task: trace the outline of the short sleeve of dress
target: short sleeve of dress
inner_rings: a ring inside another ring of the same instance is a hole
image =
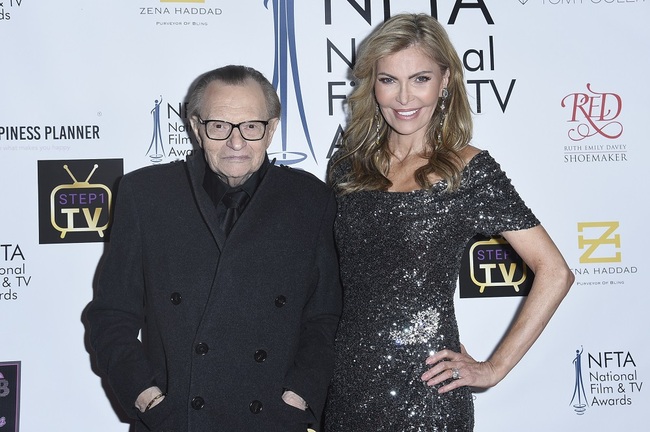
[[[517,192],[509,179],[499,165],[487,151],[482,151],[469,162],[463,174],[463,184],[461,188],[471,197],[467,200],[473,204],[472,214],[477,232],[487,236],[494,236],[506,231],[511,231],[527,229],[539,225],[539,221]]]

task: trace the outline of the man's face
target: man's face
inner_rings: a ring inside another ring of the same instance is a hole
[[[278,119],[268,119],[265,97],[261,86],[253,80],[248,80],[242,84],[236,85],[229,85],[219,81],[213,81],[206,87],[199,113],[199,117],[204,121],[209,120],[221,120],[236,124],[247,121],[262,120],[269,120],[263,139],[255,141],[248,141],[243,138],[238,128],[233,128],[231,135],[225,140],[212,140],[206,134],[205,125],[200,124],[199,118],[195,116],[190,119],[193,131],[204,151],[207,162],[210,168],[226,182],[231,186],[237,186],[243,183],[255,172],[259,169],[265,157],[265,153],[271,142],[273,135],[278,123]]]

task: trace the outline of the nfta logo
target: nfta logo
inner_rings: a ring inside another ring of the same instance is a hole
[[[78,160],[74,161],[39,161],[39,187],[40,243],[79,242],[104,241],[111,220],[113,189],[122,174],[122,160],[99,160],[85,161]],[[85,179],[81,181],[77,179],[77,175],[86,175]]]
[[[5,0],[4,2],[0,0],[0,21],[7,21],[11,20],[12,16],[9,8],[17,8],[21,6],[23,0]],[[9,3],[6,5],[5,7],[5,3]]]
[[[580,141],[597,135],[609,139],[617,139],[622,135],[623,127],[621,123],[616,120],[619,116],[622,110],[622,100],[620,96],[614,93],[602,92],[597,92],[593,90],[591,84],[587,82],[586,86],[587,92],[578,92],[569,94],[562,99],[561,106],[571,108],[571,115],[568,121],[574,125],[568,132],[569,138],[574,141]]]

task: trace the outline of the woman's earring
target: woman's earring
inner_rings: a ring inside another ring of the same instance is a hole
[[[449,93],[447,88],[445,87],[442,89],[441,96],[442,101],[441,106],[441,111],[445,112],[444,111],[446,102],[449,96]]]
[[[374,119],[376,124],[376,133],[375,144],[377,148],[377,150],[379,150],[380,140],[380,115],[379,108],[378,104],[376,104],[375,117]]]
[[[441,95],[440,116],[440,122],[437,134],[437,139],[440,145],[442,143],[442,130],[445,118],[446,118],[446,103],[449,96],[448,90],[446,87],[442,89]]]

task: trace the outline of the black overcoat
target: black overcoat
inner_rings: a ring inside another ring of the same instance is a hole
[[[216,209],[202,185],[206,164],[200,151],[186,161],[143,168],[124,176],[120,184],[108,250],[100,267],[96,293],[87,311],[91,343],[98,365],[123,408],[135,419],[136,431],[194,432],[209,431],[305,431],[308,424],[318,424],[333,366],[333,343],[340,310],[341,295],[337,260],[332,229],[337,206],[331,189],[311,174],[286,167],[270,166],[246,208],[226,240],[216,224]],[[138,394],[156,384],[167,394],[163,402],[142,415],[134,406]],[[308,411],[295,410],[280,399],[285,388],[302,396],[309,405]]]

